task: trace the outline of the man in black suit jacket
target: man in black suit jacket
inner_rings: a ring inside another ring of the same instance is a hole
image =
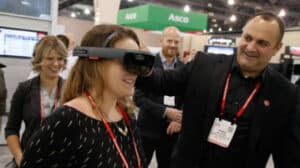
[[[136,87],[146,92],[150,91],[170,95],[184,95],[183,118],[175,167],[180,168],[217,168],[221,167],[228,168],[261,168],[265,167],[269,157],[272,153],[275,166],[279,168],[300,168],[300,145],[295,132],[296,123],[295,119],[296,99],[296,87],[268,65],[269,60],[282,48],[282,39],[284,32],[284,26],[280,18],[271,13],[260,13],[251,18],[244,27],[236,56],[209,55],[199,52],[194,60],[179,70],[166,72],[155,70],[148,78],[139,78],[136,83]]]
[[[134,99],[136,103],[140,110],[138,116],[137,125],[141,135],[142,139],[142,143],[146,156],[149,165],[154,152],[156,152],[156,156],[159,168],[170,168],[170,160],[174,145],[177,140],[177,134],[180,130],[181,126],[181,121],[182,115],[180,98],[178,97],[161,96],[149,93],[146,94],[139,90],[135,91]],[[161,45],[162,47],[161,52],[156,55],[155,63],[154,66],[159,69],[172,69],[180,67],[182,64],[177,60],[176,55],[178,53],[178,49],[180,40],[180,34],[179,30],[175,27],[168,27],[164,29],[163,34],[161,40]]]
[[[1,63],[0,64],[0,133],[2,129],[2,115],[4,115],[6,111],[6,102],[7,94],[7,90],[5,82],[4,71],[1,69],[6,67],[7,66]]]
[[[3,115],[4,115],[6,107],[7,90],[6,87],[4,73],[2,69],[3,68],[4,68],[7,66],[1,63],[0,64],[0,118],[2,114]],[[1,118],[0,120],[0,125],[1,123]],[[0,127],[1,129],[1,125]]]

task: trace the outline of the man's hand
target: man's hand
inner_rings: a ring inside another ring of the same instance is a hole
[[[182,110],[180,110],[173,108],[167,107],[166,110],[166,115],[169,120],[174,121],[180,123],[181,123],[182,117]]]
[[[180,123],[173,121],[172,121],[169,125],[166,131],[166,132],[168,135],[172,135],[172,134],[180,132],[181,128],[181,123]]]

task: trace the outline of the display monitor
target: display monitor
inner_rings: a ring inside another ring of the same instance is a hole
[[[227,37],[213,36],[209,38],[208,41],[208,45],[212,45],[216,46],[214,45],[227,46],[234,46],[236,42],[235,38]]]
[[[14,57],[31,58],[33,55],[33,51],[36,43],[43,37],[48,34],[45,32],[28,30],[16,29],[12,28],[0,27],[0,56],[5,57]]]
[[[300,47],[288,46],[286,46],[285,54],[291,55],[294,56],[300,56]]]
[[[207,46],[207,44],[205,47],[205,51],[206,53],[215,54],[233,55],[236,53],[236,48],[234,47],[218,46]]]

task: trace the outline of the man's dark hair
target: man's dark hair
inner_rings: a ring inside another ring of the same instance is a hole
[[[254,18],[257,17],[259,17],[266,21],[276,21],[278,23],[279,29],[279,35],[278,44],[282,41],[285,29],[285,26],[283,21],[280,17],[275,14],[271,12],[260,12],[249,18],[246,24]]]
[[[66,48],[68,49],[69,47],[69,42],[70,42],[69,38],[65,35],[60,34],[55,36],[57,37],[57,38],[62,41]]]

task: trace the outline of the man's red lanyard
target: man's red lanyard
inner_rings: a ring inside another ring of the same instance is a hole
[[[40,93],[40,114],[41,118],[39,119],[41,119],[41,123],[43,123],[46,117],[45,114],[45,110],[42,96]],[[56,94],[53,106],[51,108],[50,112],[51,112],[57,108],[59,104],[59,102],[60,90],[58,86],[57,86],[56,90]]]
[[[261,85],[261,82],[257,82],[254,89],[253,89],[251,93],[243,105],[239,110],[235,116],[233,120],[234,120],[235,123],[237,120],[245,111],[250,102],[259,89]],[[224,112],[226,101],[227,96],[229,87],[229,85],[231,78],[231,74],[230,72],[227,76],[226,82],[223,94],[221,107],[221,111],[220,116],[222,117],[224,116]]]
[[[96,108],[97,112],[100,116],[110,137],[112,140],[123,162],[125,168],[129,168],[128,162],[127,161],[117,141],[116,137],[111,128],[109,124],[105,118],[103,113],[102,112],[97,106],[95,101],[88,90],[85,93],[88,99],[93,107]],[[124,110],[124,109],[119,106],[118,107],[119,111],[122,115],[129,130],[132,137],[132,141],[137,159],[138,164],[138,168],[141,168],[141,161],[140,156],[138,152],[137,145],[134,137],[132,128],[131,127],[127,113]]]

